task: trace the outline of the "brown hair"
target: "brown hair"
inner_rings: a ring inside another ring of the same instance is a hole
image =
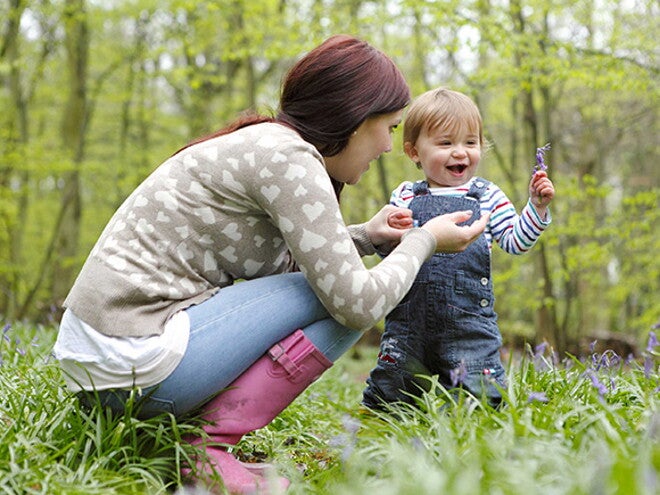
[[[483,125],[481,115],[476,103],[465,94],[445,88],[438,88],[426,92],[415,99],[408,110],[403,129],[403,143],[410,142],[413,146],[423,131],[430,131],[440,127],[447,128],[450,132],[465,124],[469,129],[478,132],[480,146],[484,148],[485,142],[483,132]]]
[[[345,148],[351,135],[367,118],[400,110],[410,102],[410,90],[402,74],[390,58],[366,42],[348,35],[336,35],[329,38],[298,61],[288,72],[283,82],[279,109],[275,118],[252,113],[245,115],[217,132],[194,141],[187,146],[235,131],[240,128],[264,122],[279,122],[293,128],[307,141],[314,145],[323,156],[334,156]],[[331,179],[338,196],[344,184]]]

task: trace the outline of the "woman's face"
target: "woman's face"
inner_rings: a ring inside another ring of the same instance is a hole
[[[368,170],[370,162],[377,159],[383,153],[391,151],[392,147],[392,132],[401,122],[403,114],[403,109],[395,112],[370,117],[363,122],[349,139],[348,144],[340,153],[330,157],[324,157],[328,174],[335,180],[348,184],[354,184],[358,182],[363,173]]]

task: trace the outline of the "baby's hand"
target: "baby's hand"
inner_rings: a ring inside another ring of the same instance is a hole
[[[386,205],[377,212],[366,224],[366,232],[372,244],[384,252],[389,252],[397,245],[407,229],[412,228],[412,213],[409,209],[397,207],[393,205]]]
[[[397,229],[409,229],[413,227],[412,211],[406,209],[399,209],[396,211],[394,211],[388,215],[387,220],[388,226]]]
[[[529,189],[530,198],[532,203],[542,217],[545,217],[546,209],[547,207],[554,197],[555,192],[553,182],[549,179],[546,171],[536,171],[530,180]]]

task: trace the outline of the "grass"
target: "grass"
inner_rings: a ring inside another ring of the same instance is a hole
[[[660,432],[658,347],[651,344],[640,361],[626,363],[610,352],[592,355],[586,360],[568,359],[559,364],[541,349],[527,352],[510,367],[505,407],[496,411],[465,395],[454,398],[430,378],[433,392],[423,396],[417,405],[400,410],[396,416],[366,412],[359,407],[364,380],[375,359],[375,350],[364,349],[345,357],[267,427],[243,438],[236,451],[243,458],[268,457],[276,464],[280,473],[293,481],[287,494],[466,494],[660,494]],[[56,332],[46,327],[6,325],[0,349],[0,494],[200,494],[204,491],[181,487],[177,467],[191,453],[180,436],[199,427],[195,424],[178,423],[168,415],[144,422],[129,415],[114,418],[101,409],[84,410],[64,388],[58,365],[49,355]]]

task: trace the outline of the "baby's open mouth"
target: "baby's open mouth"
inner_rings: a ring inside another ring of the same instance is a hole
[[[461,174],[467,169],[467,165],[453,165],[448,167],[449,170],[454,173]]]

